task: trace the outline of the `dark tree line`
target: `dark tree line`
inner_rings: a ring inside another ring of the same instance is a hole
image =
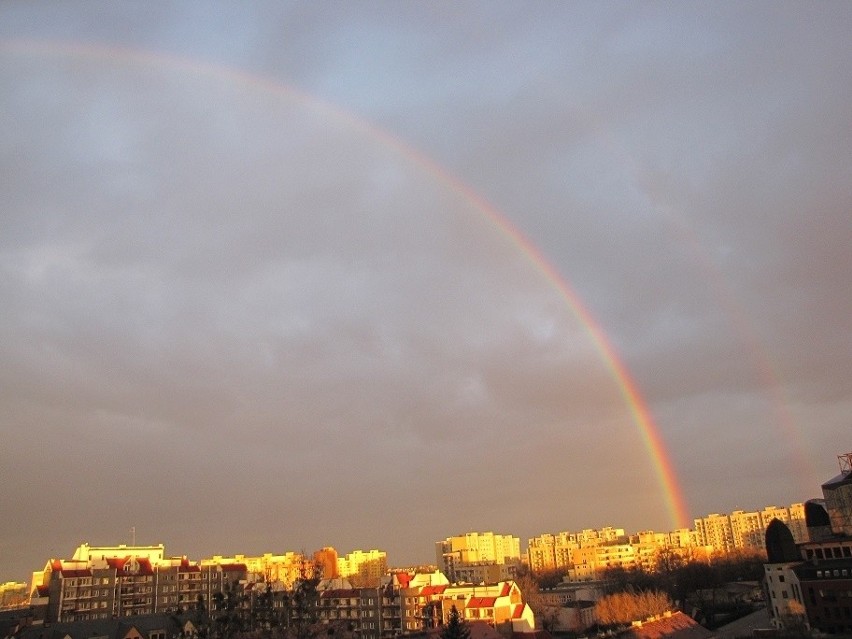
[[[188,639],[232,639],[239,637],[258,639],[314,639],[336,635],[343,637],[351,628],[333,623],[322,623],[320,618],[318,578],[305,578],[300,580],[289,591],[274,591],[270,584],[258,584],[254,590],[246,591],[239,582],[227,583],[222,591],[213,594],[209,612],[200,596],[192,609],[186,611],[186,618],[192,622],[196,629],[196,636]]]

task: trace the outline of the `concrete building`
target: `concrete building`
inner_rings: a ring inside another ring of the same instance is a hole
[[[314,563],[319,571],[322,579],[334,579],[339,577],[338,566],[338,552],[332,547],[325,547],[314,552],[313,557]]]
[[[28,587],[25,582],[7,582],[0,585],[0,610],[4,610],[18,608],[29,604],[29,596]]]
[[[246,579],[246,566],[241,564],[227,564],[204,566],[184,558],[163,559],[162,547],[120,546],[91,548],[83,544],[70,560],[50,559],[41,573],[35,573],[30,595],[37,607],[44,607],[44,619],[45,623],[84,621],[187,610],[193,608],[200,602],[209,610],[215,593],[221,592],[226,584]]]
[[[733,511],[730,515],[715,513],[694,520],[696,537],[696,546],[709,546],[717,553],[725,554],[737,551],[764,551],[765,532],[771,521],[777,519],[787,524],[797,542],[801,543],[806,540],[806,532],[804,504],[798,503],[787,507],[768,506],[761,510],[748,512],[740,510]]]
[[[307,559],[302,553],[287,552],[283,554],[266,553],[262,555],[249,556],[241,554],[230,556],[215,555],[211,558],[201,560],[201,566],[245,565],[248,581],[275,584],[285,588],[290,588],[299,579],[313,576],[315,568],[313,563]]]
[[[337,560],[337,570],[339,577],[346,579],[358,587],[375,587],[379,585],[383,577],[388,571],[387,557],[386,552],[374,549],[369,551],[356,550]]]
[[[448,538],[435,544],[437,565],[451,581],[460,581],[458,570],[468,566],[483,566],[489,564],[503,565],[508,564],[518,565],[521,559],[519,538],[508,535],[495,534],[491,532],[480,533],[472,532]]]
[[[767,562],[764,566],[768,609],[774,626],[791,631],[809,629],[828,634],[852,633],[852,531],[848,526],[852,518],[852,465],[852,452],[838,457],[841,473],[822,485],[824,500],[809,500],[804,507],[808,541],[797,544],[788,526],[778,518],[767,527],[766,538]]]

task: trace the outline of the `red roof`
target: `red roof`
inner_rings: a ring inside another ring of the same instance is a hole
[[[623,634],[626,639],[702,639],[710,637],[712,633],[700,625],[687,615],[679,611],[653,621],[645,622],[640,626],[633,626]]]
[[[118,570],[122,570],[125,564],[129,559],[129,557],[121,558],[111,557],[106,559],[107,563],[109,567]]]
[[[178,567],[178,572],[200,572],[201,570],[200,566],[196,564],[191,564],[187,558],[183,557],[179,566]]]
[[[508,581],[503,584],[503,587],[499,596],[504,597],[509,595],[511,591],[511,585]]]
[[[435,586],[431,585],[429,586],[424,586],[421,590],[419,594],[422,596],[431,596],[441,594],[443,594],[447,586],[443,585]]]
[[[497,598],[498,597],[471,597],[466,604],[466,608],[494,608]]]
[[[139,573],[146,575],[152,575],[154,571],[153,570],[150,560],[147,558],[140,558],[137,560],[139,567]]]
[[[512,612],[512,619],[521,619],[525,607],[524,604],[516,604]]]
[[[233,564],[221,564],[221,569],[223,572],[240,571],[247,571],[247,567],[246,564],[237,563]]]
[[[60,572],[64,578],[89,577],[92,575],[91,570],[87,569],[78,570],[68,569],[61,569]]]
[[[393,574],[402,588],[407,588],[409,585],[412,578],[411,574],[404,572],[398,572]]]

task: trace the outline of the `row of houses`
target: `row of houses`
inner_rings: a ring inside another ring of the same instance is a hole
[[[463,618],[520,631],[534,628],[534,616],[514,581],[505,580],[489,585],[454,585],[439,571],[412,573],[401,571],[381,575],[377,585],[357,587],[341,578],[321,579],[321,564],[301,561],[301,580],[269,580],[272,557],[265,562],[235,563],[236,557],[215,557],[211,560],[192,561],[184,557],[166,558],[163,546],[92,547],[83,543],[69,560],[51,559],[42,572],[34,574],[30,605],[34,625],[87,622],[144,615],[194,613],[196,622],[209,621],[223,605],[225,594],[232,598],[238,615],[268,625],[290,623],[292,614],[306,615],[293,609],[293,591],[302,582],[319,583],[311,614],[321,623],[358,631],[362,639],[378,639],[416,632],[445,623],[453,606]]]

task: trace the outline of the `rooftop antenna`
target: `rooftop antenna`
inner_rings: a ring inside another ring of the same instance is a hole
[[[131,529],[132,541],[131,545],[135,547],[136,545],[136,530],[135,526],[132,526]]]
[[[841,474],[846,474],[852,472],[852,453],[847,453],[842,455],[838,455],[838,461],[840,468]]]

